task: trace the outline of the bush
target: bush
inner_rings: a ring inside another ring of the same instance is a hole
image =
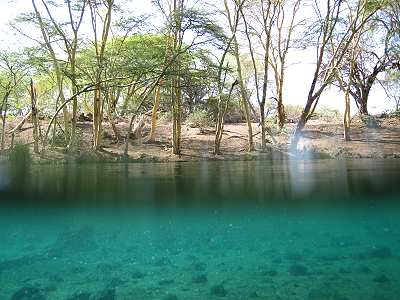
[[[368,128],[377,128],[379,127],[379,123],[377,119],[373,116],[369,115],[362,115],[361,118],[363,122],[366,126]]]
[[[303,106],[299,105],[297,105],[287,104],[286,106],[285,104],[285,109],[286,119],[288,123],[297,123],[299,120],[303,110]]]
[[[331,121],[337,121],[341,120],[341,115],[339,111],[340,110],[329,108],[330,107],[321,106],[315,111],[312,117],[312,118],[317,119],[321,119],[328,122]]]
[[[203,128],[213,126],[214,123],[207,111],[203,110],[195,110],[188,116],[186,121],[190,127]]]
[[[158,118],[159,122],[162,124],[166,124],[172,122],[172,112],[170,111],[166,111],[168,112],[163,112],[159,113]]]

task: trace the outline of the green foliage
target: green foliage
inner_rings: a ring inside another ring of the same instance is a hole
[[[323,120],[327,122],[333,121],[337,121],[341,120],[342,117],[340,113],[337,109],[333,109],[325,106],[321,106],[315,111],[312,117],[314,118]]]
[[[189,114],[189,115],[187,119],[187,124],[191,127],[199,128],[203,128],[213,126],[214,122],[209,113],[206,110],[202,110],[198,109]]]
[[[171,111],[167,111],[165,112],[160,112],[158,116],[158,119],[161,124],[166,124],[172,122],[172,113]]]
[[[286,117],[289,122],[297,122],[299,119],[301,115],[303,110],[303,106],[299,105],[287,104],[286,106],[285,104],[285,109]]]
[[[380,126],[378,121],[374,116],[368,115],[362,115],[361,118],[364,124],[369,128],[373,129],[374,128],[378,128]]]

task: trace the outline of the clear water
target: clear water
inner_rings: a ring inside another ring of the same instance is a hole
[[[325,300],[365,299],[370,300],[399,299],[400,291],[400,161],[340,161],[322,160],[316,161],[227,162],[168,164],[119,164],[19,167],[3,165],[0,169],[1,204],[0,221],[0,299],[103,299],[292,299]]]

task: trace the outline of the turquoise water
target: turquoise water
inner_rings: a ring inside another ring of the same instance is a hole
[[[294,299],[325,300],[365,299],[370,300],[400,299],[400,210],[399,195],[400,161],[327,161],[296,161],[162,164],[146,165],[76,165],[61,167],[44,166],[24,167],[18,171],[9,166],[3,166],[2,175],[0,226],[0,299],[104,299]]]

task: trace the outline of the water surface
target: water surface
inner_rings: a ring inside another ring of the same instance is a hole
[[[344,161],[322,160],[314,161],[227,162],[157,164],[121,164],[86,165],[1,167],[0,260],[0,299],[288,299],[361,299],[374,300],[397,299],[400,294],[400,210],[399,195],[400,161],[362,160]]]

